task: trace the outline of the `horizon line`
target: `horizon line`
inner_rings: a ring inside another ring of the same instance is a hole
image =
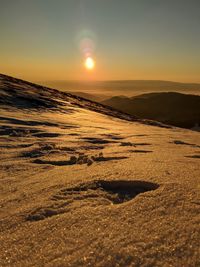
[[[22,76],[21,75],[17,76],[14,75],[14,77],[12,74],[0,73],[0,75],[10,76],[11,77],[21,79],[25,81],[30,81],[34,83],[39,83],[48,82],[46,83],[55,82],[69,82],[86,83],[90,83],[111,82],[132,82],[136,81],[151,82],[165,82],[183,84],[191,84],[196,85],[194,84],[200,85],[200,81],[198,82],[191,82],[175,81],[171,80],[149,79],[122,79],[98,80],[83,80],[69,79],[65,80],[61,79],[49,80],[42,80],[30,79],[30,80],[26,78],[22,78]]]
[[[76,79],[69,80],[71,79],[61,80],[63,79],[57,80],[57,79],[55,80],[36,80],[34,81],[41,82],[70,82],[87,83],[105,82],[132,82],[136,81],[153,82],[167,82],[171,83],[188,84],[196,84],[200,85],[200,81],[198,82],[185,82],[169,80],[151,79],[123,79],[115,80],[117,79],[105,80],[74,80]]]

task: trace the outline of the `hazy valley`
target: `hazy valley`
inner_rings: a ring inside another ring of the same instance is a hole
[[[198,125],[200,125],[200,84],[180,83],[176,82],[158,81],[118,81],[96,82],[61,82],[49,82],[48,84],[53,86],[59,90],[66,92],[70,92],[78,96],[104,104],[131,115],[138,116],[139,118],[156,120],[168,124],[180,127],[199,130]]]

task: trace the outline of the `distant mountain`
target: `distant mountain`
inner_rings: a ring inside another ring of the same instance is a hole
[[[73,92],[78,92],[87,93],[94,96],[97,95],[112,97],[112,96],[117,95],[133,96],[145,93],[156,92],[168,92],[170,91],[184,93],[195,94],[200,95],[200,84],[196,83],[185,83],[165,81],[151,80],[129,80],[131,81],[121,80],[123,81],[117,80],[119,81],[92,81],[88,82],[82,81],[55,81],[41,82],[44,84],[58,89],[62,91]]]
[[[106,95],[94,94],[87,93],[74,91],[72,91],[70,92],[74,94],[72,95],[75,95],[89,100],[97,102],[101,102],[107,99],[107,96]]]
[[[164,123],[174,125],[179,127],[190,128],[196,124],[200,124],[200,96],[185,94],[178,93],[174,92],[161,92],[155,93],[144,94],[137,96],[131,98],[118,96],[107,99],[102,103],[132,115],[133,114],[141,118],[156,120]]]

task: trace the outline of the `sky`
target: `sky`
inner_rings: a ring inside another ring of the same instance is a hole
[[[0,73],[35,81],[68,80],[167,80],[185,82],[200,82],[200,0],[68,0],[0,0]],[[83,64],[88,56],[94,60],[95,66],[92,70],[88,70]]]

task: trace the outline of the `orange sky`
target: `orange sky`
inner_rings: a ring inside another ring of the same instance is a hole
[[[0,15],[0,29],[1,33],[0,52],[0,72],[6,74],[34,81],[71,80],[167,80],[185,82],[200,82],[200,2],[182,0],[180,9],[180,0],[153,2],[145,0],[138,1],[132,0],[125,0],[95,1],[91,0],[77,1],[68,1],[36,0],[34,1],[5,1],[1,4]],[[94,70],[88,71],[83,64],[87,56],[93,57],[96,63]]]

